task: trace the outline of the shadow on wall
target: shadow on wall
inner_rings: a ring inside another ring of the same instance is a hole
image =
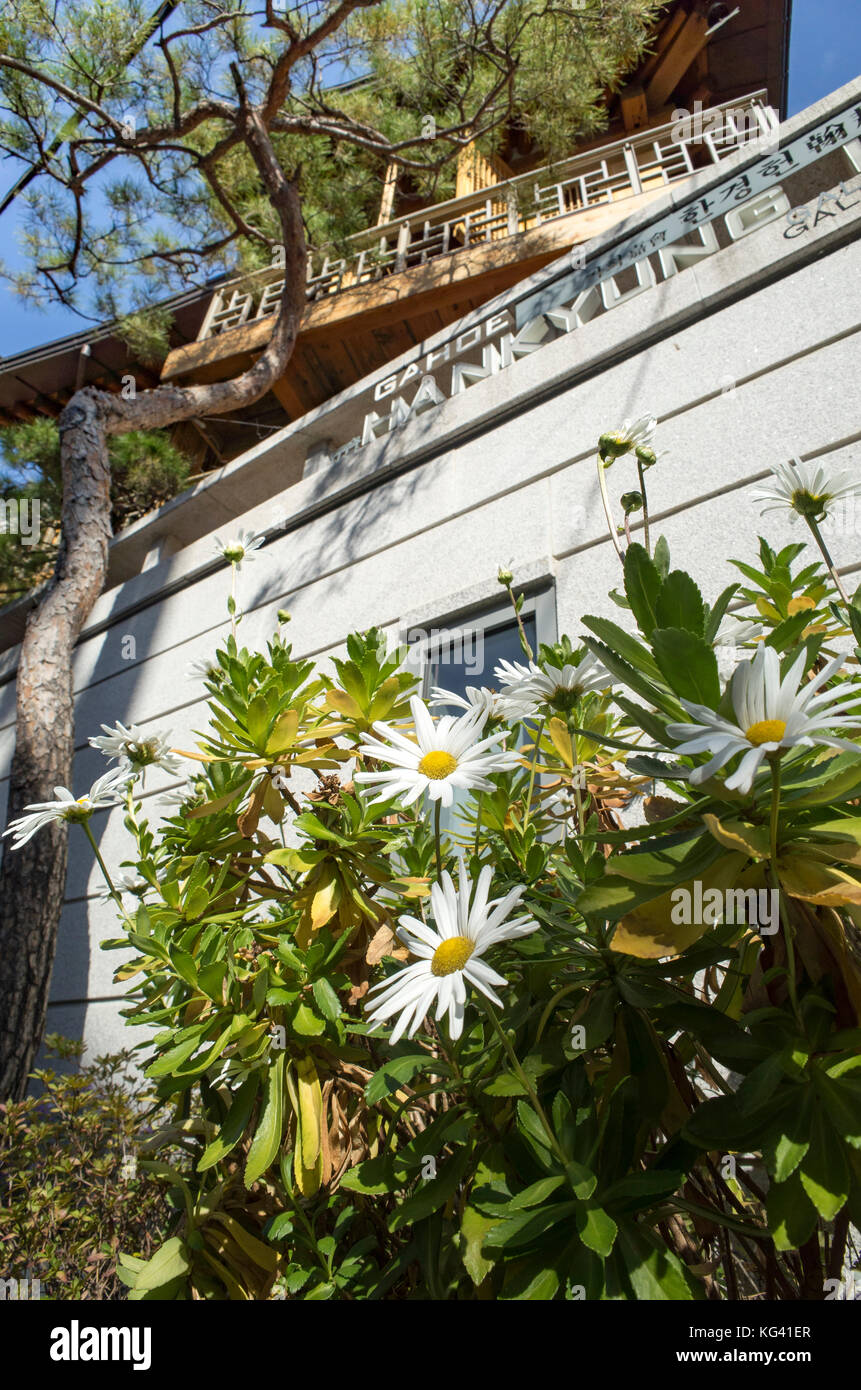
[[[195,612],[194,631],[189,635],[187,622],[178,640],[167,630],[193,600],[193,586],[131,614],[123,614],[122,585],[111,591],[111,627],[91,640],[101,645],[76,694],[76,738],[73,780],[75,788],[89,786],[106,768],[102,755],[88,745],[89,737],[100,732],[99,721],[164,725],[201,702],[202,686],[185,679],[188,660],[182,649],[208,632],[212,651],[230,630],[226,607],[230,568],[224,566],[224,583],[211,607]],[[122,996],[106,993],[90,996],[95,975],[98,989],[111,989],[110,977],[119,959],[106,952],[105,971],[95,959],[99,940],[123,934],[110,906],[100,895],[101,883],[90,869],[92,852],[79,827],[70,826],[67,896],[60,925],[45,1032],[88,1041],[87,1056],[130,1048],[146,1031],[129,1028],[117,1014]],[[262,553],[272,556],[279,544],[286,558],[276,566],[246,566],[241,573],[240,607],[244,614],[249,644],[262,642],[276,626],[275,610],[288,606],[307,584],[330,577],[333,606],[338,604],[350,565],[374,549],[373,539],[384,516],[392,514],[391,493],[384,476],[400,455],[401,433],[385,442],[372,490],[313,521],[314,568],[291,554],[291,539],[275,537]],[[398,479],[398,506],[414,502],[433,487],[433,481],[417,467]],[[175,653],[170,682],[143,691],[146,666],[155,656]],[[107,832],[109,815],[98,812],[90,824],[97,843],[109,862],[115,854],[115,837]],[[380,609],[391,583],[367,597],[367,627],[386,620]],[[47,1058],[43,1042],[34,1065],[66,1072],[76,1069],[76,1059]],[[315,478],[308,506],[324,502],[332,479]],[[163,588],[170,587],[177,556],[163,561]],[[421,417],[423,444],[432,442],[432,422]],[[232,524],[218,526],[219,534],[228,535],[244,523],[240,514]],[[145,791],[155,823],[158,788]],[[89,712],[82,723],[81,703],[99,706],[96,721]],[[77,651],[76,666],[80,669],[87,645],[86,638]],[[337,550],[339,559],[334,569],[327,566],[326,557]],[[264,633],[262,621],[267,613],[272,615]]]

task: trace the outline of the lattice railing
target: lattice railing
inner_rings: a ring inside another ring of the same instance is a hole
[[[552,221],[643,193],[685,178],[709,162],[718,163],[755,138],[774,137],[775,116],[765,104],[766,92],[759,92],[740,100],[705,110],[692,123],[690,138],[677,139],[678,126],[670,124],[527,174],[350,237],[351,253],[341,258],[311,257],[308,264],[307,296],[310,302],[426,264],[439,257],[528,231]],[[198,337],[202,339],[276,313],[284,281],[275,268],[247,278],[242,286],[233,283],[216,291]]]

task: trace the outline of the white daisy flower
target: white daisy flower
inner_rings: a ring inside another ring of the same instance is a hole
[[[487,719],[513,723],[523,716],[524,707],[514,698],[486,687],[478,687],[466,686],[466,697],[440,687],[432,687],[430,704],[434,706],[445,705],[452,705],[465,711],[482,715]]]
[[[251,561],[254,557],[253,552],[259,549],[264,543],[264,535],[256,535],[251,531],[240,529],[235,536],[225,539],[219,536],[214,536],[213,545],[216,553],[234,565],[239,569],[245,560]]]
[[[89,741],[91,746],[100,750],[106,757],[127,763],[130,769],[137,773],[150,766],[157,766],[169,773],[175,773],[181,770],[181,760],[170,751],[168,735],[155,731],[145,735],[136,725],[125,726],[119,720],[113,728],[102,724],[104,736],[92,737]]]
[[[65,821],[76,823],[87,822],[96,810],[116,805],[122,800],[122,791],[129,778],[129,770],[121,766],[106,773],[95,782],[88,793],[76,800],[70,790],[61,786],[54,787],[56,801],[30,804],[24,809],[30,813],[11,822],[4,834],[13,836],[11,849],[19,849],[40,829],[53,822]]]
[[[444,716],[435,723],[423,701],[414,695],[410,701],[416,739],[410,739],[388,724],[377,721],[373,727],[382,737],[368,737],[358,750],[361,754],[393,765],[389,771],[359,772],[353,778],[356,783],[372,785],[380,789],[373,801],[402,795],[404,805],[410,805],[426,792],[445,807],[452,805],[455,790],[491,789],[490,774],[510,770],[520,764],[518,753],[493,747],[506,737],[505,729],[485,739],[479,738],[487,718],[480,713],[468,713],[459,717]]]
[[[790,520],[794,523],[800,515],[818,522],[826,518],[833,503],[861,496],[861,479],[846,470],[839,470],[829,475],[821,465],[807,464],[794,459],[792,464],[778,464],[772,468],[772,481],[760,486],[752,495],[752,501],[769,504],[761,508],[761,514],[774,510],[788,509],[791,513]]]
[[[714,645],[718,646],[739,647],[746,643],[759,639],[765,633],[765,628],[762,624],[728,615],[722,621],[714,640]]]
[[[820,691],[844,662],[842,656],[831,661],[811,681],[801,684],[807,654],[802,650],[782,681],[779,659],[774,649],[761,645],[752,660],[739,665],[732,680],[731,693],[737,725],[707,707],[682,700],[683,707],[699,722],[667,725],[671,738],[684,740],[675,751],[681,754],[712,753],[709,762],[691,772],[690,781],[695,785],[701,784],[740,752],[744,755],[735,771],[726,781],[726,788],[748,794],[758,769],[767,755],[796,746],[825,745],[859,753],[859,743],[835,737],[828,729],[861,729],[861,683],[845,683],[832,690]],[[849,708],[854,710],[852,717],[844,717]]]
[[[522,663],[503,661],[495,668],[495,678],[500,681],[502,695],[514,700],[534,714],[539,705],[548,704],[558,710],[570,710],[582,696],[589,692],[604,689],[612,683],[612,677],[594,655],[587,653],[576,664],[566,663],[560,667],[546,662],[543,668],[533,661],[527,666]]]
[[[764,625],[727,615],[723,620],[714,639],[714,646],[720,680],[725,683],[730,680],[739,664],[750,656],[744,644],[760,639],[765,631]]]
[[[599,441],[599,452],[602,459],[607,465],[617,458],[637,448],[652,450],[657,421],[655,417],[643,416],[632,422],[626,419],[619,428],[602,434]]]
[[[149,886],[147,880],[136,874],[134,870],[126,869],[114,874],[114,887],[119,894],[126,893],[138,895]],[[105,885],[100,892],[100,896],[108,900],[113,900],[114,895],[109,887]]]
[[[401,969],[369,991],[370,1022],[378,1023],[400,1013],[389,1042],[395,1044],[407,1029],[413,1037],[435,999],[437,1022],[447,1012],[451,1040],[456,1040],[462,1032],[468,982],[496,1004],[502,1005],[492,986],[504,986],[508,982],[481,959],[487,950],[497,943],[527,935],[538,929],[538,923],[525,914],[507,921],[509,913],[518,905],[527,888],[519,885],[502,898],[488,902],[492,873],[490,865],[482,869],[473,893],[473,884],[461,859],[457,892],[447,871],[431,889],[431,906],[435,928],[412,916],[402,916],[396,933],[419,960]]]
[[[187,671],[187,680],[206,681],[215,679],[220,675],[221,669],[214,658],[199,658],[189,664]]]
[[[159,793],[158,799],[161,804],[179,807],[190,801],[197,799],[200,794],[193,781],[186,781],[178,786]]]

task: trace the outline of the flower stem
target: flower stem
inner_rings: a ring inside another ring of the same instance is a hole
[[[643,518],[644,546],[648,554],[651,555],[650,544],[650,540],[649,517],[647,495],[643,465],[638,457],[637,462],[639,485],[639,489],[643,499]]]
[[[442,869],[441,840],[440,820],[441,818],[441,802],[439,799],[435,802],[434,813],[434,830],[437,877],[441,877]]]
[[[829,573],[846,607],[850,607],[850,601],[844,589],[833,560],[815,519],[805,514],[805,520],[825,561]]]
[[[124,908],[121,897],[114,885],[104,860],[100,852],[93,835],[88,820],[81,822],[84,830],[91,844],[94,853],[110,893],[126,921],[131,921]]]
[[[537,761],[539,753],[540,742],[544,729],[546,721],[542,718],[538,728],[534,746],[526,804],[523,828],[525,832],[529,824]]]
[[[486,998],[482,997],[481,1002],[501,1042],[513,1069],[525,1090],[547,1136],[551,1150],[563,1166],[567,1166],[567,1160],[553,1131],[535,1090],[523,1069],[515,1052],[502,1028],[494,1008]]]
[[[533,650],[527,639],[525,630],[511,584],[506,586],[508,595],[512,605],[518,629],[521,647],[528,660],[532,660],[534,656]]]
[[[794,1014],[800,1025],[802,1023],[797,994],[795,958],[793,935],[793,925],[785,909],[777,868],[778,834],[778,822],[780,803],[781,771],[780,756],[769,758],[772,781],[772,794],[770,824],[770,865],[769,876],[777,893],[780,916],[783,927],[787,959],[787,983],[789,996]]]
[[[599,484],[610,536],[620,561],[624,562],[623,554],[615,531],[604,474],[605,470],[600,455],[597,462]]]
[[[778,831],[778,821],[780,805],[781,768],[779,757],[769,759],[771,771],[772,789],[770,824],[770,841],[771,863],[776,874]]]

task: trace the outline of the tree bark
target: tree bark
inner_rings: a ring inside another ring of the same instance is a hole
[[[246,372],[227,382],[186,387],[160,386],[126,399],[95,388],[85,388],[74,395],[59,417],[63,484],[62,539],[54,575],[28,618],[18,663],[16,747],[11,769],[7,822],[21,815],[28,803],[54,800],[54,786],[72,786],[74,735],[72,664],[75,643],[105,583],[110,535],[110,472],[108,442],[109,435],[161,427],[197,416],[222,413],[252,404],[282,375],[292,352],[305,303],[306,249],[298,190],[281,169],[258,111],[243,110],[244,137],[273,206],[279,215],[285,250],[284,288],[274,329],[265,351]],[[23,1098],[43,1031],[66,878],[68,825],[46,826],[17,851],[5,846],[0,870],[0,1098]]]

